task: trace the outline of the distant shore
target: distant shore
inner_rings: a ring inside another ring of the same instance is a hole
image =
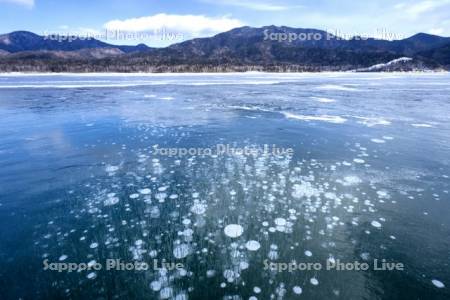
[[[0,72],[0,76],[53,76],[57,75],[64,76],[106,76],[104,77],[113,76],[192,76],[199,75],[197,76],[210,75],[212,76],[217,75],[227,75],[231,76],[233,75],[256,74],[267,74],[290,75],[297,75],[304,74],[302,75],[333,74],[387,74],[416,74],[431,75],[448,74],[450,71],[444,70],[429,70],[425,71],[375,71],[367,72],[345,71],[329,71],[307,72],[277,72],[257,71],[227,72],[129,72],[131,73],[123,72]]]

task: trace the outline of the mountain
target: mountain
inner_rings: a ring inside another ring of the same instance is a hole
[[[213,37],[194,39],[170,46],[164,49],[154,49],[144,54],[135,52],[134,57],[148,63],[152,62],[156,65],[177,65],[192,64],[201,66],[206,65],[217,67],[224,66],[258,66],[267,69],[280,67],[284,70],[348,70],[368,68],[375,65],[386,63],[405,56],[411,57],[415,61],[397,65],[408,66],[412,69],[438,68],[443,66],[427,58],[430,55],[424,52],[446,44],[450,45],[450,39],[426,34],[418,34],[407,39],[395,41],[368,39],[357,37],[347,40],[321,30],[311,29],[300,29],[285,27],[268,26],[260,28],[243,27],[219,34]],[[417,61],[417,54],[423,52],[421,61]],[[288,36],[292,35],[291,41]]]
[[[243,27],[234,29],[228,32],[222,33],[210,38],[195,39],[171,46],[172,49],[190,49],[203,50],[206,54],[213,49],[217,49],[221,47],[227,47],[231,49],[236,49],[243,46],[245,47],[251,44],[261,44],[270,45],[276,44],[284,46],[293,47],[348,50],[362,52],[386,52],[401,53],[411,55],[420,51],[424,51],[450,44],[450,38],[446,38],[422,33],[417,34],[407,39],[390,41],[371,38],[364,38],[356,36],[349,40],[344,39],[325,31],[313,29],[302,29],[286,27],[267,26],[260,28]],[[283,40],[273,38],[280,37],[280,34],[286,34],[288,38]],[[291,33],[293,36],[292,41],[288,39]]]
[[[251,70],[284,72],[291,71],[347,71],[351,70],[388,71],[437,70],[450,69],[450,38],[420,33],[406,39],[391,41],[354,37],[350,39],[344,39],[321,30],[271,26],[259,28],[245,27],[238,28],[206,38],[199,38],[172,45],[165,48],[150,48],[144,45],[132,46],[120,46],[112,45],[93,39],[88,40],[56,41],[27,32],[15,32],[0,36],[0,59],[0,71],[80,72],[202,72],[247,71]]]
[[[100,59],[125,55],[125,52],[117,48],[88,48],[79,50],[71,51],[49,51],[45,50],[39,51],[25,51],[13,53],[7,53],[9,59],[21,59],[25,60],[32,59],[77,59],[81,60],[86,59]]]
[[[59,41],[57,36],[42,36],[26,31],[18,31],[7,34],[0,35],[0,49],[11,53],[15,53],[25,51],[74,51],[83,49],[102,48],[116,48],[126,53],[149,50],[149,47],[143,44],[135,46],[119,46],[108,44],[92,38],[87,39],[83,39],[72,37],[59,37]]]
[[[440,47],[450,43],[450,38],[442,37],[423,33],[419,33],[411,37],[401,41],[399,43],[409,47],[409,49],[405,48],[402,50],[407,51],[415,51],[415,52],[428,50]]]
[[[417,55],[420,59],[428,61],[431,63],[435,64],[437,66],[443,66],[445,70],[450,70],[450,44],[449,44],[444,45],[444,46],[433,49],[427,51],[419,52]]]

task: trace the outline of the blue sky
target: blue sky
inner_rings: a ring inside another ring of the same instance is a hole
[[[137,44],[143,42],[151,46],[163,46],[195,37],[208,36],[240,26],[285,25],[295,27],[324,29],[345,37],[357,34],[382,38],[403,38],[418,32],[426,32],[450,37],[450,0],[369,0],[365,1],[345,0],[280,0],[276,1],[268,0],[134,0],[79,0],[75,1],[65,0],[0,0],[0,34],[18,30],[27,30],[42,34],[46,33],[73,34],[95,36],[113,44]],[[107,29],[110,37],[104,37]]]

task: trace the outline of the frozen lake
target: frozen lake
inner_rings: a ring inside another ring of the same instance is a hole
[[[450,299],[450,74],[364,74],[342,73],[306,74],[245,74],[118,75],[0,75],[0,294],[3,299],[290,299]],[[367,264],[370,268],[358,271],[326,269],[337,262]],[[88,266],[89,270],[61,271],[48,270],[45,266],[52,263],[61,267],[69,263]],[[132,270],[107,270],[107,262],[114,258],[134,265]],[[380,263],[403,265],[404,270],[374,270],[375,260]],[[295,261],[296,266],[316,264],[313,270],[281,270],[284,266]],[[215,152],[221,146],[231,149],[254,149],[250,154],[236,151]],[[265,147],[291,151],[261,151]],[[146,263],[150,267],[141,271],[135,267]]]

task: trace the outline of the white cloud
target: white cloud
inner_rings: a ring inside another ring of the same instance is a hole
[[[122,20],[113,20],[108,22],[103,25],[103,28],[110,30],[117,30],[133,32],[151,31],[162,30],[162,29],[176,33],[188,34],[192,36],[200,36],[214,34],[245,25],[240,20],[228,17],[229,16],[217,17],[209,17],[202,15],[173,15],[161,13],[156,15]]]
[[[203,0],[204,2],[223,5],[228,5],[260,11],[284,11],[290,9],[290,7],[285,5],[275,4],[272,2],[257,1],[237,0]]]
[[[444,29],[442,28],[433,28],[429,30],[429,33],[435,35],[440,35],[444,34]]]
[[[425,0],[427,1],[418,2],[409,6],[403,3],[397,4],[395,8],[404,10],[404,11],[407,15],[411,17],[416,18],[420,16],[425,13],[427,13],[433,11],[442,6],[444,6],[450,4],[450,0]]]
[[[397,9],[402,9],[406,7],[408,5],[405,3],[399,3],[395,5],[394,8]]]
[[[32,8],[34,5],[34,0],[0,0],[0,4],[1,2],[5,3],[9,3],[16,4],[24,6],[28,8]]]

